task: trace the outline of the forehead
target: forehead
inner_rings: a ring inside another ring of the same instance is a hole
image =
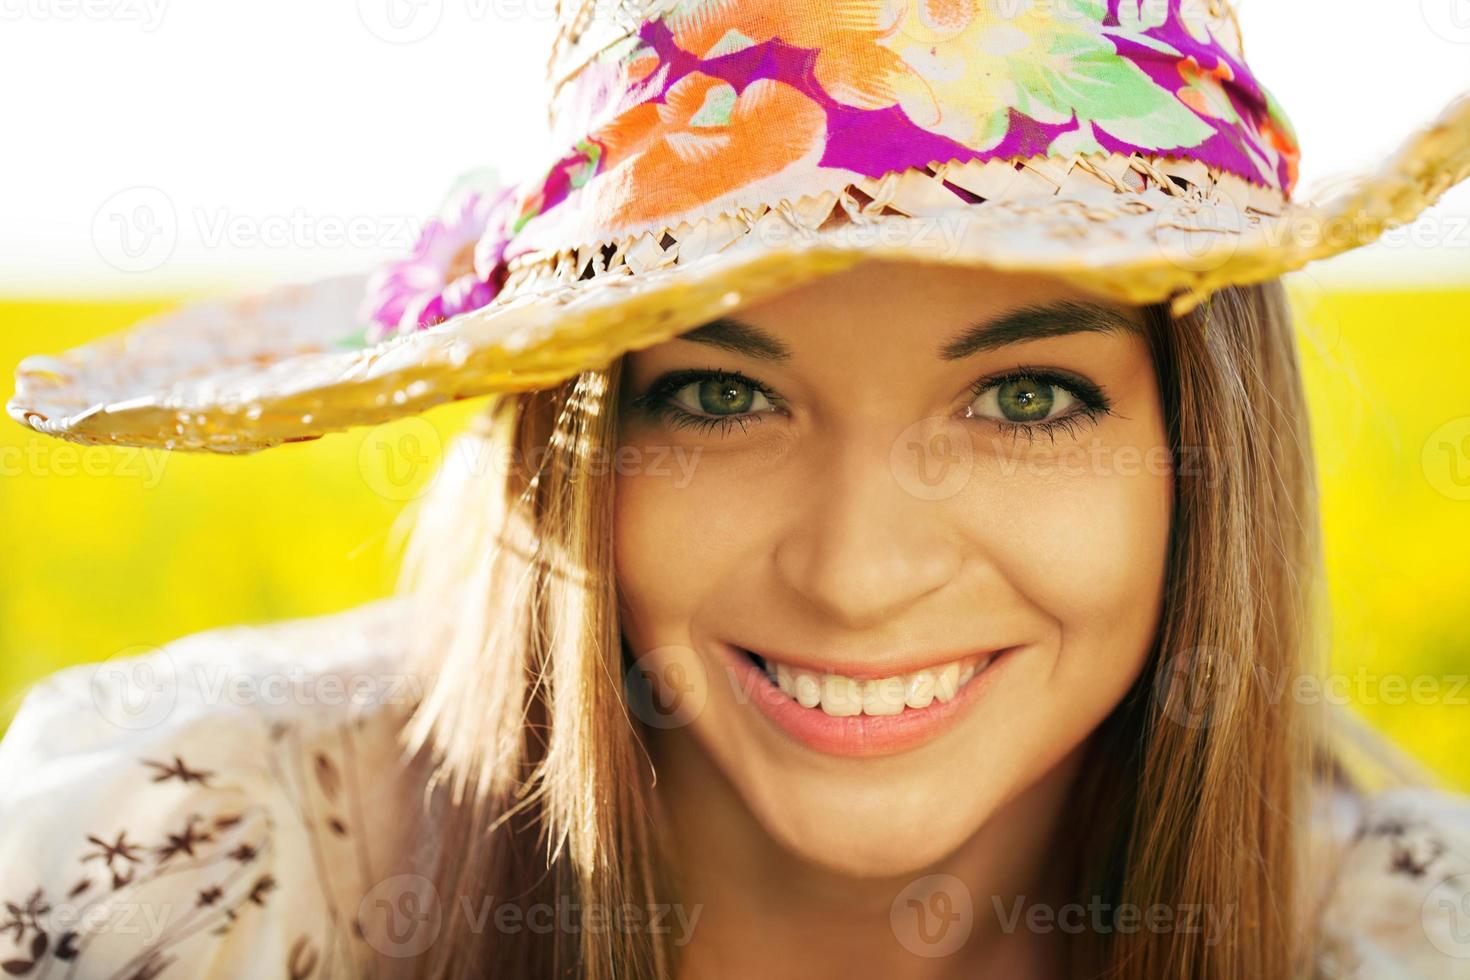
[[[1115,305],[1057,277],[970,266],[914,261],[871,259],[746,307],[743,318],[771,324],[819,311],[843,309],[871,311],[871,316],[918,318],[937,320],[981,316],[1024,305],[1068,300]]]
[[[818,353],[856,349],[902,357],[913,355],[947,361],[1022,341],[1082,333],[1138,334],[1143,324],[1141,310],[1099,298],[1056,278],[926,263],[870,260],[856,267],[806,283],[790,291],[744,307],[683,334],[680,338],[775,364],[791,362],[805,351]]]

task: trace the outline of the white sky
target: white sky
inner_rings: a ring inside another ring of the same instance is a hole
[[[408,246],[413,227],[436,206],[456,174],[489,163],[517,179],[545,159],[540,95],[553,0],[0,0],[0,280],[3,294],[116,294],[241,287],[362,269]],[[1286,107],[1304,140],[1303,186],[1372,164],[1458,92],[1470,89],[1470,0],[1241,0],[1248,61]],[[1381,245],[1310,267],[1319,281],[1470,279],[1470,187],[1460,187],[1421,224],[1432,248]],[[136,215],[173,215],[177,236],[138,256],[119,252],[118,214]]]

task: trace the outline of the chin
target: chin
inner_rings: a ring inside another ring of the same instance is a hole
[[[954,744],[936,744],[918,752],[870,760],[823,760],[814,766],[806,755],[767,757],[745,752],[725,752],[717,761],[733,789],[774,844],[804,862],[852,878],[914,878],[928,873],[973,843],[992,860],[1016,846],[1025,846],[1048,834],[1047,828],[1027,819],[1024,813],[1065,793],[1081,761],[1086,731],[1081,724],[1058,740],[1008,715],[999,729],[983,722],[953,732],[961,745],[1006,745],[1002,754],[959,751]],[[1013,813],[1023,826],[1003,831],[1016,820],[996,821],[1002,813]],[[1009,731],[1010,738],[997,738],[997,731]]]
[[[959,788],[949,772],[914,773],[914,761],[895,758],[880,766],[866,761],[859,772],[840,778],[807,775],[791,778],[758,780],[751,774],[731,774],[752,813],[773,841],[796,857],[827,870],[855,878],[883,878],[919,875],[960,849],[999,810],[1009,793],[1000,772],[990,781],[969,780]]]
[[[668,742],[686,762],[718,774],[717,781],[706,785],[724,812],[743,810],[769,843],[795,858],[833,873],[858,878],[884,878],[918,874],[952,854],[990,820],[1010,794],[1013,769],[955,759],[952,751],[906,753],[877,759],[858,760],[823,757],[778,740],[750,739],[742,726],[732,724],[713,706],[703,724],[680,730]]]

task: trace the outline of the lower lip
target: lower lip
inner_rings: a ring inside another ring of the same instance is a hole
[[[734,667],[739,684],[737,690],[745,694],[768,720],[797,742],[824,754],[856,758],[871,758],[907,752],[935,738],[951,726],[993,686],[1013,647],[998,652],[986,669],[972,677],[948,703],[936,699],[922,709],[907,708],[894,715],[830,716],[819,708],[806,708],[772,682],[764,670],[738,648],[721,643]]]

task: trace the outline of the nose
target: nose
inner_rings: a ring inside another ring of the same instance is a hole
[[[830,451],[810,460],[802,475],[801,502],[775,548],[775,565],[781,581],[835,623],[851,629],[868,628],[890,620],[955,579],[963,563],[963,537],[952,521],[954,501],[928,500],[908,490],[894,469],[891,439],[869,438],[827,443]]]

